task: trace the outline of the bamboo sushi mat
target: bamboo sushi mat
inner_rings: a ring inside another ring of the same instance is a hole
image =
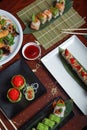
[[[74,28],[78,28],[84,24],[85,24],[85,22],[84,18],[81,17],[77,11],[75,11],[75,10],[72,6],[69,10],[57,19],[53,20],[55,21],[53,22],[41,30],[40,31],[36,31],[32,33],[40,44],[45,48],[43,49],[47,49],[52,46],[56,43],[61,40],[66,36],[69,34],[65,34],[61,33],[61,29]],[[31,15],[34,11],[36,13],[40,12],[40,8],[44,7],[42,6],[47,7],[44,9],[47,9],[48,8],[46,3],[45,3],[46,5],[43,4],[44,1],[47,2],[44,0],[36,0],[36,1],[26,7],[22,10],[17,13],[17,14],[24,23],[25,23],[26,19],[31,20],[29,19]],[[46,1],[48,2],[51,0]],[[39,6],[39,8],[36,7]]]

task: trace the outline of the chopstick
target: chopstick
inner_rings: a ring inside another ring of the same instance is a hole
[[[0,121],[5,130],[9,130],[8,129],[2,120],[0,118]]]
[[[62,29],[62,31],[68,31],[66,30],[71,31],[72,31],[75,30],[73,31],[78,30],[76,31],[81,30],[87,30],[87,28],[71,28],[67,29]]]
[[[68,31],[64,31],[61,33],[72,34],[83,35],[87,35],[87,33],[85,33],[73,32]]]
[[[77,32],[72,32],[75,31],[83,31],[87,30],[87,28],[71,28],[67,29],[63,29],[62,28],[61,33],[73,34],[82,35],[87,35],[87,33]]]

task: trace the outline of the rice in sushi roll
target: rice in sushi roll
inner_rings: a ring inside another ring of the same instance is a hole
[[[47,19],[49,22],[52,18],[52,13],[50,9],[47,10],[46,11],[45,9],[44,14],[47,15]]]
[[[32,15],[32,21],[30,25],[31,28],[35,30],[39,30],[41,22],[40,21],[35,15]]]
[[[37,16],[39,20],[40,20],[42,24],[45,24],[47,20],[47,15],[45,13],[41,12],[37,15]]]

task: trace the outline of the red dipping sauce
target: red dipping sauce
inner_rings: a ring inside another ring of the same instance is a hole
[[[25,45],[22,51],[24,57],[29,60],[33,60],[39,57],[41,52],[39,51],[41,51],[39,46],[34,43],[32,43],[28,44],[30,43],[26,44]]]

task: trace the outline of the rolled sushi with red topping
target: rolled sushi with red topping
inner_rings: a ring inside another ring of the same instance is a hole
[[[67,48],[66,49],[61,51],[61,50],[60,48],[60,52],[63,57],[67,62],[68,64],[69,62],[69,64],[73,70],[77,73],[78,77],[85,83],[86,86],[87,84],[87,71],[79,62],[71,53]]]
[[[12,77],[11,82],[12,86],[15,87],[15,88],[20,90],[24,88],[26,83],[25,78],[21,75],[16,75]]]
[[[20,91],[18,89],[14,88],[10,88],[7,93],[7,97],[10,102],[15,103],[20,101],[22,97],[22,95]]]

